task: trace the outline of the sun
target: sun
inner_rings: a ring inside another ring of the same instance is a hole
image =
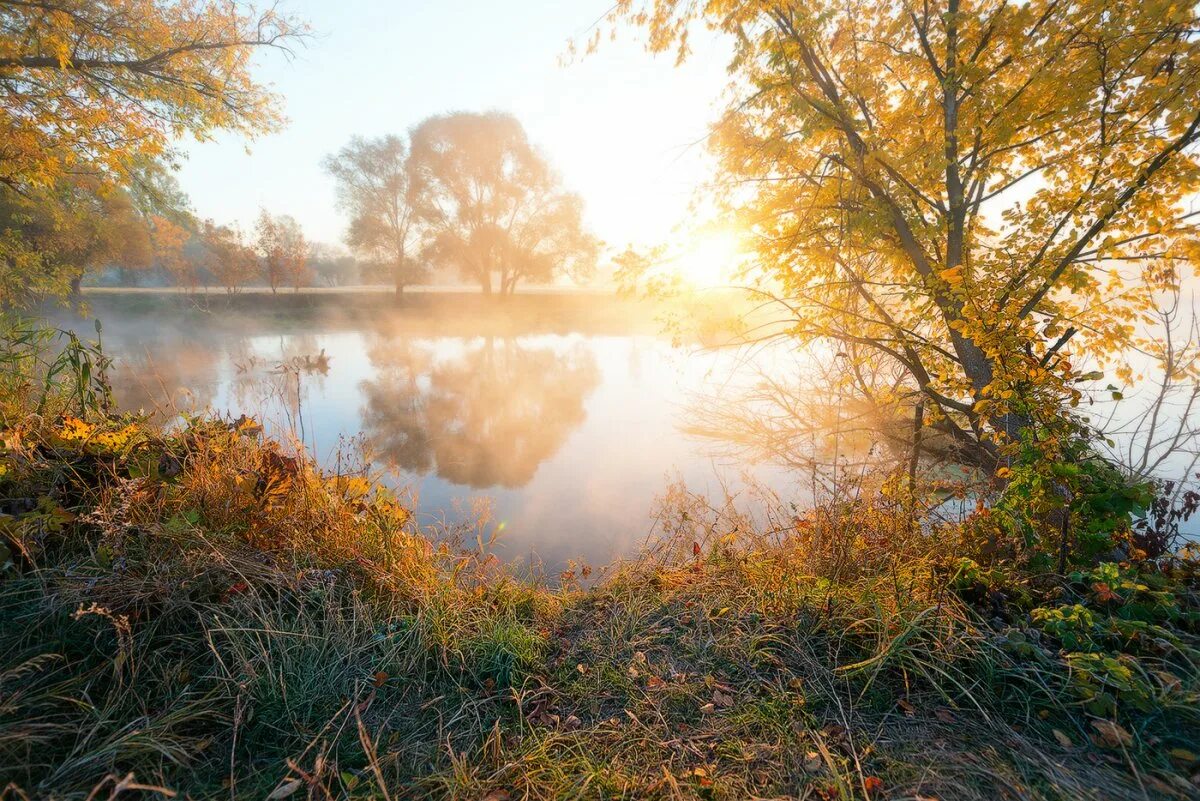
[[[736,232],[726,229],[701,231],[692,238],[690,244],[679,258],[679,273],[686,282],[698,288],[728,286],[733,280],[745,256],[741,239]]]

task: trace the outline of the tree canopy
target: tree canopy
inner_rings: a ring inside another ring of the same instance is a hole
[[[478,281],[485,295],[493,292],[493,275],[498,276],[500,293],[512,294],[520,280],[548,281],[556,272],[584,273],[593,265],[599,243],[583,227],[581,198],[562,189],[559,178],[530,141],[519,121],[510,114],[494,113],[457,113],[429,118],[412,131],[409,170],[418,216],[425,230],[424,256],[431,264],[453,268],[466,278]]]
[[[308,246],[299,223],[289,215],[273,215],[263,209],[258,217],[255,228],[255,249],[261,261],[263,275],[273,294],[282,285],[289,284],[298,289],[305,279],[307,272]]]
[[[161,165],[171,158],[176,140],[187,133],[202,139],[221,129],[250,134],[273,129],[280,121],[277,99],[253,79],[251,65],[252,52],[263,47],[286,49],[305,29],[272,8],[259,11],[246,4],[217,0],[0,0],[0,190],[8,207],[46,203],[54,197],[85,190],[92,198],[57,207],[60,232],[76,214],[75,228],[86,227],[86,204],[138,204],[147,214],[162,218],[162,237],[177,243],[183,233],[166,229],[183,224],[178,187]],[[13,306],[45,295],[64,294],[94,262],[76,249],[48,251],[30,228],[8,220],[0,249],[0,303]],[[102,237],[95,237],[93,246],[103,247]]]
[[[20,298],[53,295],[63,296],[76,291],[86,271],[119,263],[131,267],[147,267],[154,257],[148,222],[136,208],[129,193],[102,187],[96,179],[78,178],[21,193],[0,187],[0,280],[0,301],[10,303]]]
[[[170,152],[175,137],[187,132],[202,138],[219,129],[249,134],[273,128],[280,120],[276,99],[252,78],[251,55],[259,47],[286,48],[304,29],[272,8],[261,11],[228,0],[3,0],[0,4],[0,162],[0,182],[15,186],[46,185],[65,172],[125,173],[138,159],[162,157]]]
[[[903,380],[880,394],[907,403],[925,400],[937,425],[975,454],[996,456],[1001,441],[1030,436],[1036,423],[1079,401],[1083,382],[1131,346],[1153,349],[1136,331],[1161,292],[1173,289],[1196,252],[1198,214],[1183,204],[1200,186],[1196,147],[1200,137],[1200,18],[1195,4],[1150,0],[1138,3],[980,0],[787,3],[729,0],[697,4],[680,0],[619,0],[612,18],[645,27],[650,49],[686,56],[697,25],[707,24],[732,42],[732,100],[712,135],[722,168],[720,199],[754,237],[767,283],[793,313],[792,333],[807,341],[833,342],[843,357],[894,365]]]

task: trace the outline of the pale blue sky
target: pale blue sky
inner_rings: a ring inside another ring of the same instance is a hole
[[[516,114],[571,187],[585,196],[588,220],[596,234],[614,246],[659,241],[684,219],[693,190],[708,172],[702,140],[725,84],[725,59],[719,41],[700,39],[695,57],[678,69],[670,57],[653,57],[643,50],[635,30],[624,28],[617,43],[605,41],[597,54],[560,65],[570,39],[583,40],[613,0],[283,0],[284,7],[309,21],[317,33],[289,64],[280,54],[264,54],[259,75],[286,99],[287,127],[282,132],[248,143],[227,135],[207,144],[186,143],[187,157],[178,176],[200,215],[222,222],[251,222],[260,206],[297,217],[313,241],[339,242],[344,221],[335,208],[333,186],[320,167],[321,159],[356,134],[371,136],[406,130],[430,114],[456,110],[506,110]]]

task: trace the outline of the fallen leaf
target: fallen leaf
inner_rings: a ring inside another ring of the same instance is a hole
[[[389,676],[386,672],[378,671],[374,675],[374,679],[373,683],[376,688],[381,687],[388,680]]]
[[[821,729],[821,734],[833,744],[841,743],[847,739],[848,732],[846,728],[837,724],[829,724]]]
[[[480,801],[510,801],[511,797],[508,791],[501,789],[488,791],[484,796],[481,797]]]
[[[665,686],[666,682],[658,676],[652,675],[647,678],[646,684],[648,689],[660,689]]]
[[[1053,729],[1052,733],[1058,744],[1064,748],[1070,748],[1074,746],[1074,743],[1068,735],[1059,729]]]
[[[288,797],[295,793],[302,785],[302,780],[298,779],[293,779],[282,784],[273,791],[267,797],[268,801],[277,801]]]
[[[1092,720],[1092,727],[1097,731],[1093,739],[1099,746],[1112,749],[1116,749],[1131,746],[1133,741],[1132,735],[1125,729],[1115,722],[1106,720]]]
[[[710,702],[700,707],[700,712],[704,714],[709,714],[715,712],[715,705]]]
[[[1185,748],[1172,748],[1168,753],[1170,759],[1175,766],[1179,768],[1189,768],[1200,760],[1195,753]]]
[[[868,797],[873,797],[881,794],[884,790],[884,783],[880,778],[873,776],[868,776],[863,779],[863,785]]]

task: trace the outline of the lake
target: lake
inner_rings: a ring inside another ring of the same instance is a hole
[[[750,465],[722,454],[711,440],[686,433],[695,400],[755,378],[737,352],[674,345],[661,331],[670,324],[639,306],[602,296],[517,296],[498,308],[470,295],[419,295],[397,307],[387,295],[245,295],[233,298],[114,293],[89,296],[89,313],[102,322],[105,351],[116,361],[111,378],[119,406],[169,416],[192,410],[258,417],[275,435],[296,437],[327,467],[355,465],[361,457],[391,485],[412,493],[422,523],[459,523],[486,509],[499,536],[492,550],[509,561],[539,560],[551,571],[572,559],[598,566],[638,551],[652,530],[655,501],[674,481],[715,496],[753,483],[788,495],[795,487],[792,473],[776,465]],[[55,321],[90,335],[93,323],[64,312]]]

